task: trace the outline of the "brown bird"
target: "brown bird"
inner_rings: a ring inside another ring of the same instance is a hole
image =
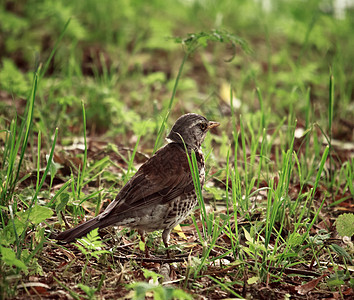
[[[184,144],[185,143],[189,156],[194,149],[196,155],[201,186],[203,186],[205,178],[204,161],[201,145],[207,133],[210,129],[221,125],[216,122],[209,121],[201,115],[190,113],[181,116],[175,123],[167,138],[169,143],[160,149],[140,167],[136,173],[121,190],[116,197],[101,214],[92,219],[73,228],[56,235],[56,239],[66,242],[70,242],[85,235],[97,227],[102,228],[112,225],[129,227],[138,230],[144,240],[143,233],[163,229],[162,238],[167,249],[171,230],[186,218],[198,202]]]

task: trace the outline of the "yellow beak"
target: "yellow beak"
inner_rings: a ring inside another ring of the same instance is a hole
[[[208,130],[212,129],[211,128],[217,127],[221,124],[218,122],[209,121],[208,126]]]

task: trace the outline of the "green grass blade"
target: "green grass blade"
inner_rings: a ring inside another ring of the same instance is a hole
[[[82,100],[81,105],[82,105],[83,123],[83,127],[84,145],[85,149],[84,150],[84,155],[82,168],[80,177],[78,179],[77,194],[77,198],[80,199],[81,193],[82,187],[83,189],[83,181],[86,174],[87,160],[87,139],[86,134],[87,136],[86,129],[86,115],[84,102]]]
[[[56,42],[42,70],[39,75],[40,80],[41,79],[47,71],[49,67],[50,63],[53,58],[56,51],[59,45],[59,44],[63,38],[66,31],[70,23],[71,19],[69,18],[59,36],[59,37]]]

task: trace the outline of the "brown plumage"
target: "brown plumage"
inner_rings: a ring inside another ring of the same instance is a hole
[[[66,242],[70,242],[85,235],[97,227],[102,228],[112,225],[123,226],[136,229],[142,233],[163,229],[162,239],[167,248],[171,230],[188,216],[191,211],[198,203],[184,145],[182,138],[190,155],[192,148],[196,153],[201,185],[204,183],[204,158],[200,147],[208,130],[220,124],[216,122],[211,122],[202,116],[195,114],[187,114],[182,116],[177,120],[167,138],[169,143],[156,152],[149,160],[144,163],[133,177],[126,184],[107,208],[96,217],[71,229],[63,232],[56,236],[56,239]]]

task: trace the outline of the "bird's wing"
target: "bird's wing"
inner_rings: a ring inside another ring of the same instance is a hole
[[[145,163],[140,168],[136,174],[131,178],[118,194],[116,198],[106,209],[103,213],[99,215],[99,220],[108,216],[121,214],[136,209],[140,209],[161,203],[166,203],[186,192],[190,192],[194,190],[194,186],[186,154],[184,150],[177,144],[171,143],[161,149]]]

